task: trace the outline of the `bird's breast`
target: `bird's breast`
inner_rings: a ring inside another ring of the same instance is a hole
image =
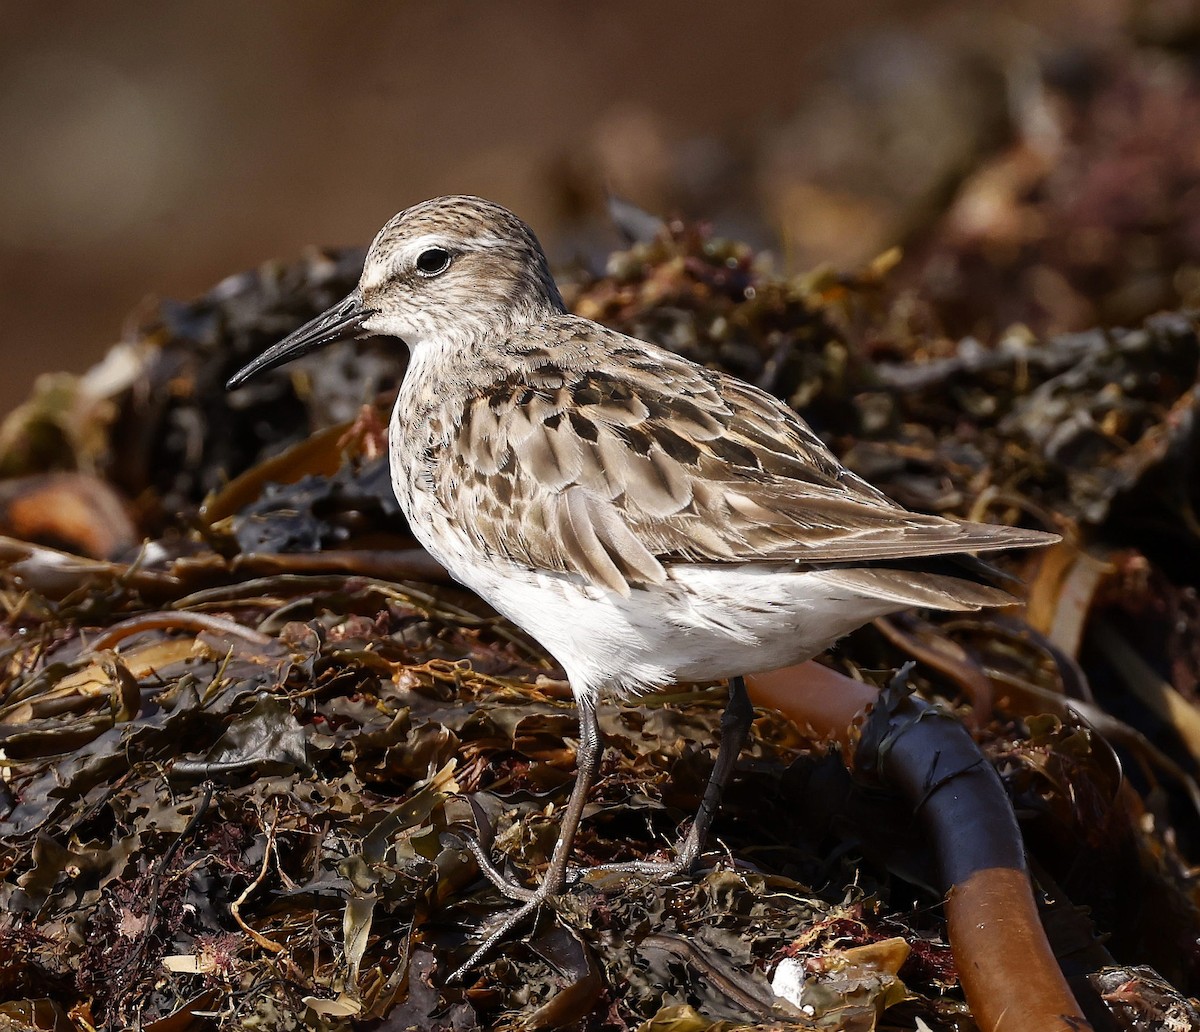
[[[434,489],[434,468],[436,456],[427,421],[405,404],[401,395],[394,409],[389,429],[389,456],[392,484],[398,501],[409,522],[413,523],[422,497],[431,497]]]

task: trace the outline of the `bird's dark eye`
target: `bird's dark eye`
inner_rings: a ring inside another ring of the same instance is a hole
[[[430,248],[420,253],[416,260],[416,266],[418,273],[424,276],[432,276],[440,274],[448,268],[451,261],[451,254],[443,248]]]

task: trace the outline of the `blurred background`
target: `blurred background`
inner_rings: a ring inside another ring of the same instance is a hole
[[[596,261],[618,240],[604,213],[608,190],[650,211],[704,217],[720,231],[772,249],[789,269],[856,268],[895,243],[906,247],[901,273],[953,297],[977,298],[945,332],[989,335],[1014,319],[1049,331],[1132,317],[1189,299],[1200,281],[1200,140],[1195,76],[1178,59],[1198,38],[1194,4],[1169,0],[1048,0],[979,4],[933,0],[760,1],[750,5],[655,2],[359,5],[261,0],[255,3],[7,5],[0,54],[0,336],[7,374],[0,383],[0,414],[26,396],[38,371],[85,369],[160,297],[194,298],[231,273],[319,245],[363,244],[397,210],[425,197],[448,192],[480,192],[515,209],[534,225],[557,262]],[[922,264],[923,247],[948,233],[960,241],[983,241],[985,262]],[[1088,280],[1088,269],[1110,265],[1117,250],[1125,263],[1119,298]],[[1087,119],[1090,144],[1077,138],[1071,111],[1099,97],[1110,117]],[[1159,55],[1128,74],[1123,56],[1140,47]],[[1177,151],[1165,173],[1155,147]],[[1055,194],[1055,219],[1037,207]]]

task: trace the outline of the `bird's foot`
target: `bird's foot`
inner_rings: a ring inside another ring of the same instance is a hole
[[[459,828],[454,830],[453,835],[469,850],[476,862],[480,871],[502,894],[511,899],[522,902],[529,902],[535,895],[537,890],[530,889],[517,883],[504,874],[492,861],[488,851],[476,835]]]
[[[686,835],[681,838],[673,851],[673,858],[663,861],[641,860],[600,864],[590,868],[580,870],[576,876],[613,874],[637,876],[653,882],[666,882],[687,874],[692,871],[700,855],[702,844],[701,837],[694,824]]]
[[[606,863],[578,870],[577,877],[586,878],[593,875],[615,874],[637,876],[653,882],[666,882],[689,873],[693,865],[691,861],[684,862],[679,857],[666,861],[650,861],[646,860]]]
[[[505,896],[522,904],[502,918],[465,962],[448,977],[448,984],[460,983],[468,971],[483,961],[515,931],[527,922],[535,921],[541,908],[562,892],[565,886],[578,880],[578,873],[573,870],[556,873],[553,863],[537,888],[532,889],[516,883],[493,863],[489,851],[477,836],[458,827],[453,834],[471,853],[483,875]]]
[[[601,864],[586,869],[572,865],[556,876],[552,866],[539,886],[535,890],[515,883],[494,864],[488,851],[478,837],[457,828],[454,834],[472,854],[482,873],[503,895],[522,904],[506,915],[465,962],[449,976],[448,984],[460,983],[467,972],[486,959],[518,929],[526,923],[535,921],[540,910],[567,887],[595,875],[629,875],[655,882],[666,882],[684,875],[692,870],[700,854],[701,844],[699,836],[692,830],[679,841],[671,859],[663,861],[644,860]]]
[[[446,984],[456,984],[461,982],[469,971],[482,962],[518,928],[528,920],[534,919],[548,894],[544,894],[538,890],[519,907],[505,916],[499,925],[489,933],[480,945],[462,965],[449,975]]]
[[[482,942],[465,962],[448,977],[448,985],[461,982],[469,970],[481,963],[515,931],[526,923],[535,921],[541,909],[560,893],[569,879],[565,874],[554,876],[549,872],[540,885],[532,890],[512,883],[494,866],[478,840],[463,839],[479,863],[481,872],[508,897],[520,901],[521,905],[503,917],[499,924],[487,934]]]

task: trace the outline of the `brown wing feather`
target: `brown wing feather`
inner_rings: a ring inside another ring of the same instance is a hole
[[[613,360],[578,369],[552,358],[538,369],[535,388],[516,370],[467,403],[459,415],[457,440],[445,450],[434,479],[440,503],[461,528],[489,551],[530,567],[581,574],[592,582],[626,593],[631,585],[662,582],[671,561],[790,561],[816,563],[882,560],[1035,545],[1052,540],[1048,535],[999,526],[966,523],[908,512],[842,466],[799,417],[767,394],[725,375],[611,334],[606,340]]]

